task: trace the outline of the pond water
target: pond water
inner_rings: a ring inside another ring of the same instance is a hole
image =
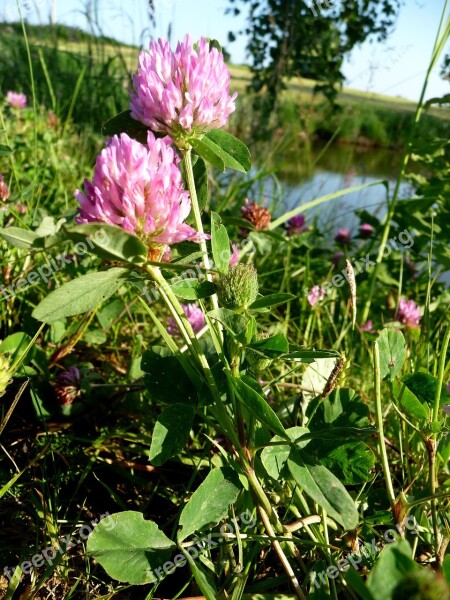
[[[336,145],[325,149],[319,146],[314,148],[312,153],[293,154],[283,157],[283,167],[277,178],[269,179],[265,185],[264,194],[268,205],[273,204],[276,215],[280,215],[287,211],[321,197],[351,187],[386,180],[389,184],[389,194],[392,195],[395,185],[395,179],[401,164],[402,153],[383,149],[361,148],[345,145]],[[308,222],[317,217],[320,229],[325,232],[334,231],[339,227],[349,227],[355,234],[360,223],[359,218],[354,214],[354,210],[366,210],[380,218],[386,213],[387,191],[385,185],[379,184],[332,200],[307,211],[306,215]],[[413,190],[409,183],[401,183],[400,198],[411,197]]]

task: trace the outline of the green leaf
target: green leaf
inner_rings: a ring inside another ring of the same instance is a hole
[[[377,339],[380,353],[380,372],[382,380],[389,374],[389,380],[393,381],[396,376],[400,373],[406,358],[406,343],[403,334],[399,330],[388,329],[384,328]]]
[[[264,339],[254,342],[248,345],[248,348],[256,351],[261,354],[270,358],[274,358],[289,351],[289,344],[287,340],[283,334],[277,334],[277,335]]]
[[[212,296],[215,292],[215,287],[213,283],[208,281],[204,281],[200,282],[197,278],[189,278],[185,279],[180,279],[170,286],[177,297],[188,300],[192,300],[206,298]]]
[[[383,598],[383,600],[395,600],[394,589],[404,580],[405,575],[419,568],[415,562],[411,559],[411,548],[408,542],[400,539],[384,547],[379,556],[367,579],[367,586],[369,590],[375,598]]]
[[[110,297],[126,282],[129,271],[124,268],[113,268],[106,271],[88,274],[64,284],[49,294],[34,310],[32,315],[35,319],[48,323],[70,316],[81,314],[94,309]]]
[[[236,338],[242,338],[246,334],[248,322],[247,318],[228,309],[222,308],[207,312],[207,316],[220,322],[224,328]]]
[[[149,128],[140,122],[132,118],[130,110],[126,110],[111,118],[102,126],[102,135],[107,136],[120,135],[121,133],[125,133],[130,137],[146,145]]]
[[[262,390],[258,383],[250,377],[244,375],[240,378],[233,377],[227,372],[227,376],[233,387],[239,399],[256,419],[267,426],[270,430],[279,435],[284,439],[288,438],[283,426],[277,415],[269,405],[265,396],[263,395]]]
[[[13,152],[12,148],[6,145],[2,144],[0,144],[0,156],[7,156],[12,154]]]
[[[269,445],[265,447],[261,453],[261,460],[266,471],[272,478],[277,480],[286,475],[287,462],[291,448],[291,444],[281,444],[277,445]],[[291,440],[294,441],[303,435],[309,433],[309,429],[302,427],[294,427],[286,429],[286,433]],[[274,436],[270,441],[271,443],[284,441],[286,439],[279,436]],[[310,440],[297,442],[297,447],[302,448],[306,446]]]
[[[363,429],[368,427],[371,423],[369,418],[370,412],[368,406],[363,400],[354,390],[347,388],[340,388],[335,390],[324,399],[319,399],[317,408],[312,402],[308,407],[307,415],[313,414],[314,415],[308,422],[308,427],[313,431],[322,430],[328,426],[331,433],[339,431],[340,428],[348,428],[350,427]]]
[[[417,373],[404,376],[402,380],[410,391],[420,400],[431,406],[434,405],[434,402],[439,379],[427,373],[419,372]],[[444,386],[442,386],[440,400],[440,404],[448,403],[448,396],[445,390]]]
[[[249,310],[257,310],[268,307],[272,307],[280,305],[285,303],[296,298],[296,296],[291,294],[283,293],[275,293],[257,299],[250,305]]]
[[[290,344],[289,349],[289,353],[283,356],[283,360],[299,360],[302,362],[309,363],[314,362],[319,359],[323,359],[340,358],[340,354],[336,351],[332,350],[321,350],[309,349],[298,346],[294,344]]]
[[[378,600],[372,596],[360,574],[352,568],[351,568],[343,573],[344,578],[347,583],[360,596],[362,600]]]
[[[341,524],[344,529],[349,530],[355,529],[358,523],[358,514],[354,502],[343,485],[327,468],[301,453],[296,447],[292,447],[290,455],[288,459],[288,466],[294,480],[304,491],[308,495],[327,512],[329,516]]]
[[[407,414],[418,420],[426,420],[429,416],[429,411],[426,404],[422,404],[414,393],[409,390],[407,386],[403,386],[398,382],[393,382],[393,390],[394,396],[398,399],[400,405]]]
[[[103,344],[107,341],[107,337],[104,331],[99,329],[95,329],[87,332],[83,335],[83,339],[87,344],[92,345],[99,345]]]
[[[100,521],[89,537],[87,544],[87,554],[95,559],[113,579],[134,585],[141,585],[154,582],[158,580],[155,570],[161,567],[170,557],[176,546],[158,527],[155,522],[145,520],[142,513],[134,511],[127,511],[111,515]]]
[[[68,238],[76,242],[84,243],[92,252],[97,253],[103,258],[115,259],[134,264],[141,264],[146,261],[147,257],[148,249],[136,236],[119,227],[101,223],[89,223],[78,225],[65,230]]]
[[[229,507],[235,502],[241,489],[241,485],[238,477],[234,470],[227,467],[212,469],[205,479],[193,494],[181,513],[179,522],[181,529],[178,534],[178,542],[181,543],[194,533],[215,525],[220,521],[227,516]]]
[[[164,464],[167,460],[181,451],[187,443],[195,412],[193,407],[187,404],[172,404],[163,411],[159,416],[155,425],[152,437],[149,459],[153,465],[158,466]]]
[[[190,144],[199,156],[209,163],[223,172],[225,171],[225,163],[223,159],[218,152],[218,147],[210,142],[205,137],[201,139],[195,138],[188,140]]]
[[[247,173],[251,167],[251,158],[249,150],[244,143],[229,133],[221,129],[216,129],[208,132],[205,136],[210,142],[217,146],[220,150],[219,154],[223,160],[226,167],[242,172]]]
[[[314,456],[318,458],[319,462],[326,467],[345,485],[355,485],[370,481],[374,478],[373,470],[375,465],[375,455],[367,445],[362,442],[356,442],[342,443],[338,441],[324,441],[319,439],[318,445],[314,445]]]
[[[207,600],[216,600],[219,598],[219,594],[213,582],[211,577],[205,571],[184,548],[180,548],[185,557],[191,569],[192,573],[199,588],[202,593]]]
[[[197,401],[197,396],[193,385],[184,370],[177,357],[168,349],[164,347],[154,346],[143,352],[141,363],[141,369],[147,374],[144,378],[144,383],[151,397],[155,402],[170,403],[183,403],[192,404]]]
[[[11,358],[11,364],[14,364],[21,357],[32,340],[31,336],[24,332],[17,332],[10,335],[3,340],[0,345],[0,353],[8,353]],[[32,360],[35,353],[35,346],[32,346],[21,364],[24,365],[28,363]]]
[[[446,581],[449,586],[450,586],[450,554],[447,554],[444,559],[442,567],[442,571]]]
[[[223,225],[220,217],[216,212],[211,212],[211,243],[214,263],[217,270],[221,273],[227,273],[229,268],[229,264],[231,256],[230,245],[226,228]]]
[[[22,229],[17,227],[8,227],[0,229],[0,236],[6,241],[12,245],[18,248],[30,248],[33,244],[39,237],[34,231]]]

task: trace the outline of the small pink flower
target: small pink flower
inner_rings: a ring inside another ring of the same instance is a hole
[[[6,201],[9,199],[10,193],[9,189],[4,179],[3,175],[0,174],[0,202],[2,201]]]
[[[349,245],[351,241],[351,237],[350,230],[347,228],[339,228],[335,237],[335,241],[341,244],[345,245]]]
[[[8,91],[6,96],[6,100],[11,107],[18,109],[22,109],[26,108],[27,104],[27,98],[25,94],[12,91]]]
[[[363,332],[371,333],[375,333],[375,331],[373,328],[373,324],[372,320],[368,320],[367,322],[360,327],[360,331]]]
[[[419,320],[421,319],[420,310],[413,300],[406,300],[405,298],[401,298],[399,301],[397,313],[397,320],[408,328],[414,329],[420,326]]]
[[[140,52],[138,70],[133,79],[135,91],[130,94],[131,100],[130,104],[131,116],[156,132],[166,133],[178,141],[188,134],[202,135],[209,130],[224,126],[229,116],[235,109],[235,100],[238,94],[229,95],[230,74],[222,55],[216,48],[211,48],[204,37],[197,44],[193,44],[191,37],[187,34],[183,41],[178,43],[175,53],[171,50],[169,42],[161,38],[150,43],[149,52]]]
[[[184,190],[181,172],[177,165],[178,160],[169,138],[157,139],[149,131],[147,146],[143,145],[124,134],[112,137],[107,146],[97,158],[92,182],[84,181],[85,193],[76,189],[75,196],[80,205],[79,214],[75,219],[76,223],[102,222],[118,226],[141,237],[147,244],[169,245],[188,240],[199,241],[200,234],[184,222],[191,210],[191,204],[188,192]]]
[[[229,266],[232,267],[233,267],[238,263],[240,254],[237,244],[234,243],[232,244],[233,252],[229,262]]]
[[[205,317],[203,311],[198,307],[194,304],[186,304],[182,306],[183,310],[191,325],[193,330],[196,334],[204,327],[205,323]],[[182,337],[174,318],[169,316],[167,330],[170,335],[177,337]]]
[[[286,229],[289,236],[297,235],[305,231],[305,215],[297,215],[288,220],[285,224]]]
[[[166,246],[162,254],[161,258],[161,262],[170,262],[170,261],[172,257],[172,250],[170,246]]]
[[[323,299],[326,295],[326,291],[322,288],[316,284],[309,292],[307,296],[308,303],[313,307],[317,305],[319,301]]]
[[[360,225],[360,235],[362,239],[367,239],[371,237],[374,231],[374,227],[367,223],[365,223]]]

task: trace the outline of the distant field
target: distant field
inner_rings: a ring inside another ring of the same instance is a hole
[[[339,95],[339,102],[348,104],[355,103],[359,104],[362,102],[376,106],[383,109],[408,112],[414,112],[416,107],[415,103],[409,100],[395,96],[391,96],[347,88],[344,87]],[[308,79],[293,78],[289,83],[287,94],[292,98],[296,92],[310,100],[313,92],[316,81]],[[237,89],[243,90],[251,80],[251,74],[248,66],[236,66],[232,65],[230,69],[234,86]],[[437,107],[433,107],[426,112],[432,115],[446,120],[450,120],[450,109]]]

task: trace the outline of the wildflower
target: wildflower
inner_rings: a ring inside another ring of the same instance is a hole
[[[186,304],[182,306],[183,310],[191,325],[193,330],[196,334],[204,327],[205,323],[205,318],[204,314],[201,309],[194,304]],[[169,323],[167,329],[168,333],[176,337],[182,337],[174,318],[169,316]]]
[[[74,366],[58,375],[54,388],[57,401],[60,406],[71,405],[75,400],[81,396],[81,375],[79,369]]]
[[[0,202],[3,201],[7,201],[10,195],[10,192],[8,187],[4,179],[3,175],[0,174]]]
[[[367,223],[365,223],[360,225],[360,235],[362,239],[367,239],[371,237],[374,231],[374,227]]]
[[[11,91],[7,91],[6,100],[11,107],[18,109],[24,109],[27,104],[27,98],[25,94]]]
[[[421,318],[420,310],[413,300],[406,300],[405,298],[401,298],[399,301],[397,313],[397,320],[404,324],[408,328],[417,328],[420,326],[419,322]]]
[[[350,230],[347,228],[339,228],[335,237],[335,241],[341,244],[345,245],[349,245],[351,241],[351,237]]]
[[[79,214],[75,219],[76,223],[103,222],[118,226],[141,237],[145,243],[156,245],[169,245],[188,240],[199,241],[201,236],[191,227],[184,222],[192,209],[188,192],[183,190],[183,184],[181,172],[177,165],[178,159],[168,138],[156,139],[150,131],[146,147],[124,134],[112,137],[107,146],[97,158],[92,182],[84,181],[85,193],[76,189],[75,196],[80,205]]]
[[[222,55],[216,48],[211,48],[204,37],[197,44],[193,44],[191,37],[187,34],[183,41],[178,44],[175,52],[171,51],[169,41],[162,39],[150,43],[149,52],[140,52],[138,70],[133,79],[135,91],[130,94],[131,100],[130,104],[131,116],[156,132],[168,133],[181,147],[185,147],[185,138],[191,136],[201,136],[209,130],[222,127],[235,109],[235,100],[238,94],[229,95],[230,74]]]
[[[322,288],[316,284],[309,292],[307,296],[308,303],[313,307],[317,305],[319,301],[323,299],[326,295],[326,291]]]
[[[373,328],[373,324],[372,320],[368,320],[365,324],[361,325],[360,330],[361,332],[374,333],[375,333],[375,330]]]
[[[305,231],[305,219],[304,215],[297,215],[288,220],[285,225],[287,232],[289,236],[297,235]]]
[[[238,264],[229,270],[228,273],[221,276],[217,283],[217,293],[219,301],[223,307],[234,310],[239,309],[247,309],[256,299],[258,292],[258,281],[256,269],[250,264]]]
[[[267,230],[269,227],[271,219],[271,215],[269,211],[265,208],[260,206],[255,202],[250,202],[247,198],[244,205],[241,209],[243,218],[253,224],[256,230],[260,231],[263,230]]]
[[[450,404],[445,404],[447,405],[443,405],[443,407],[442,407],[445,414],[450,414]]]
[[[232,245],[233,251],[232,255],[229,261],[229,266],[231,267],[235,267],[239,260],[240,253],[237,244],[233,243]]]

